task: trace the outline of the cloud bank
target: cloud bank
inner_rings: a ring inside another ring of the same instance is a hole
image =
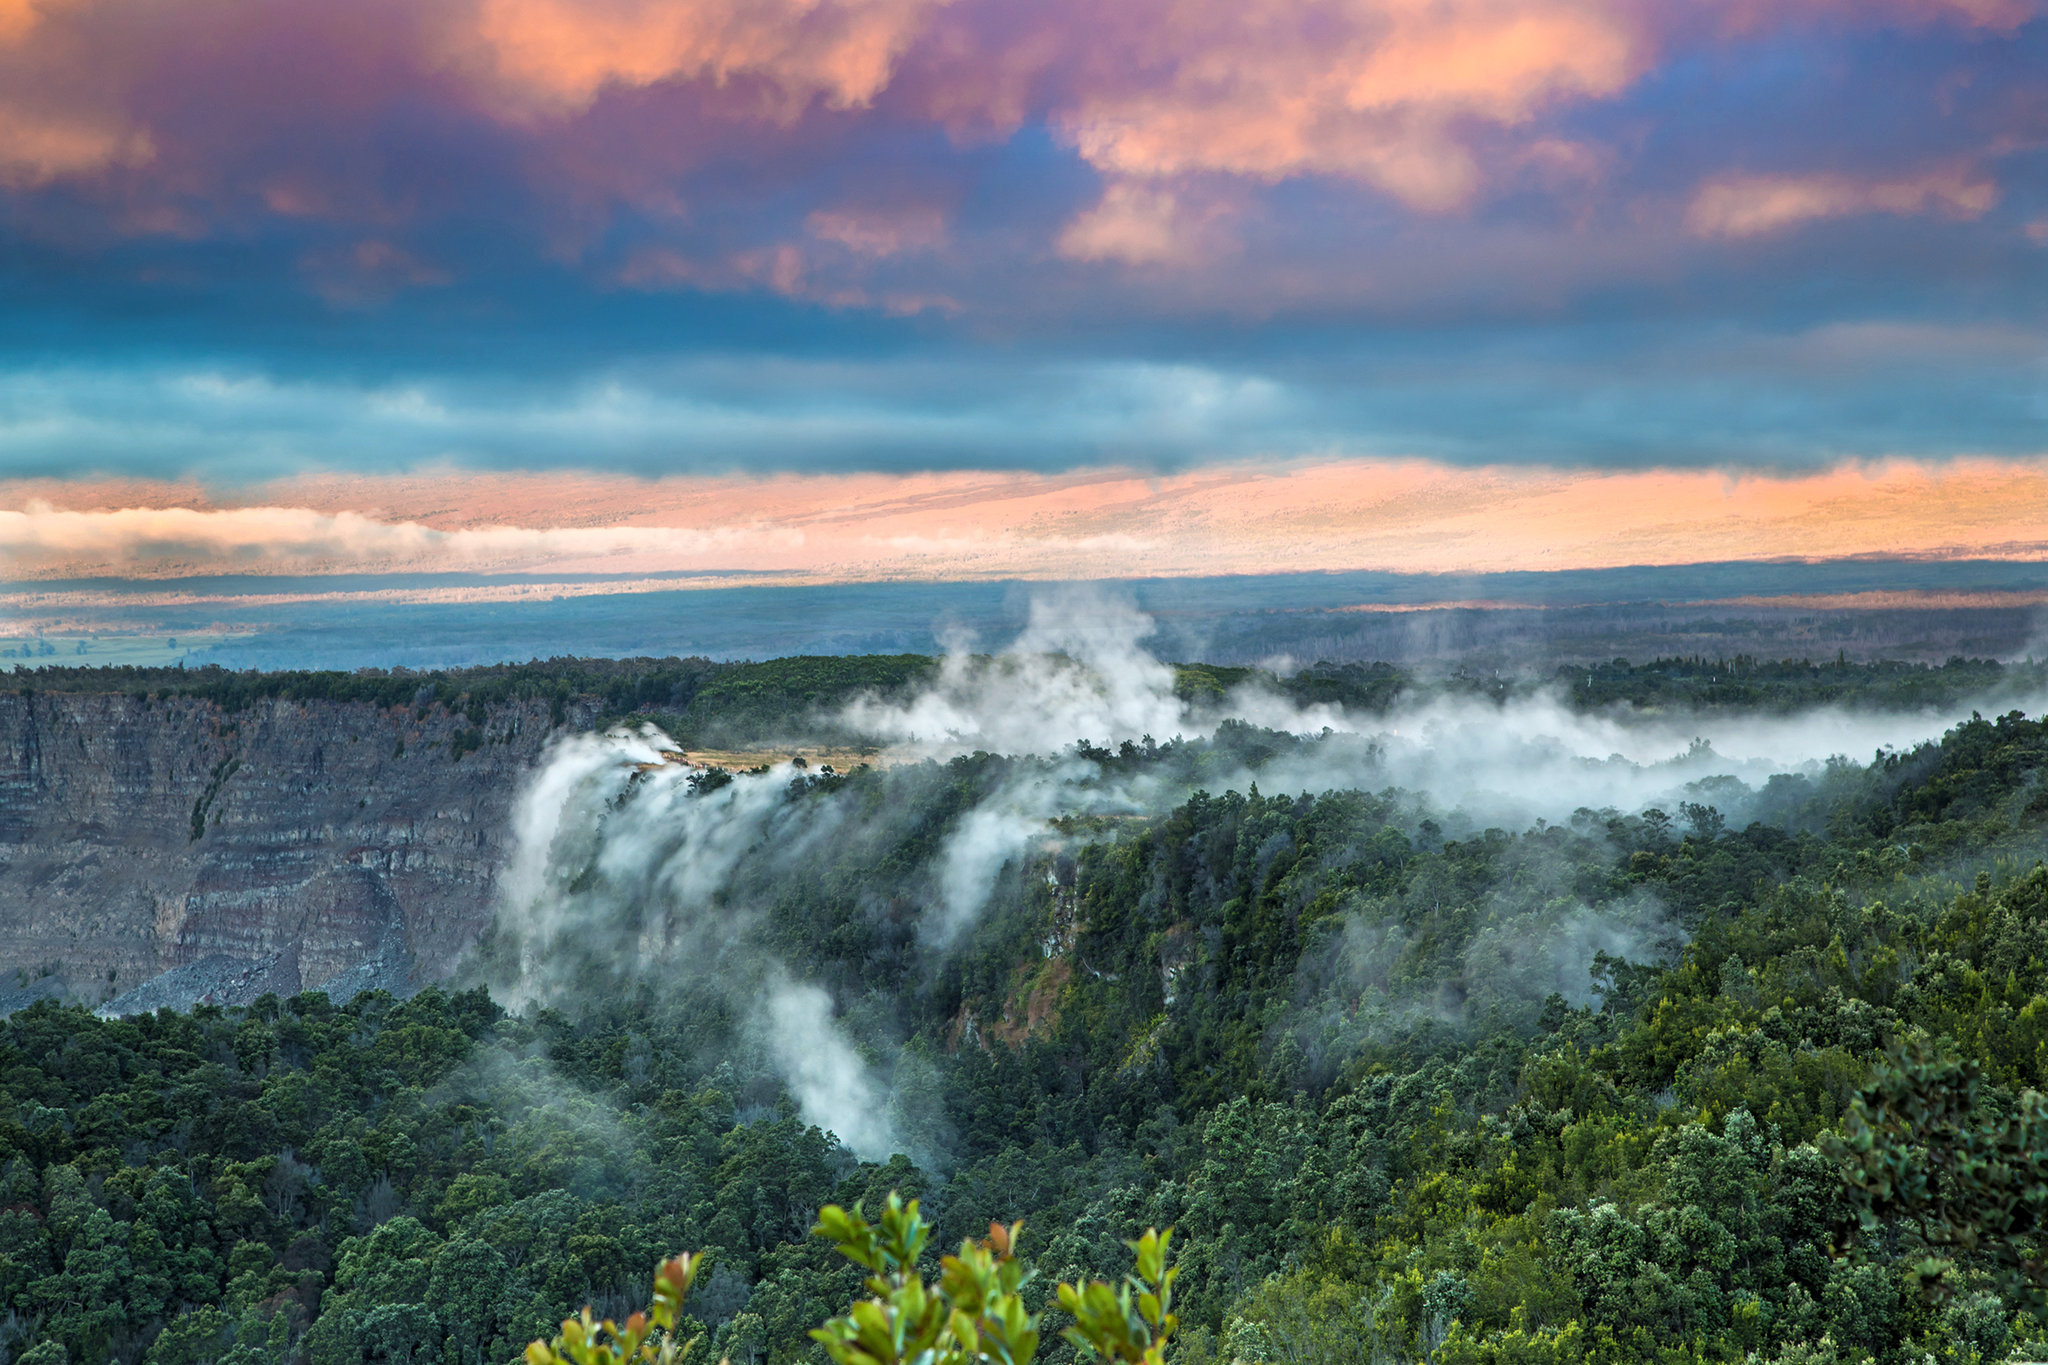
[[[1058,476],[957,474],[624,481],[597,476],[304,480],[221,499],[187,486],[0,483],[0,557],[18,580],[254,573],[334,574],[457,572],[562,576],[597,573],[655,590],[677,586],[672,576],[764,575],[791,582],[1212,576],[1270,572],[1278,564],[1327,570],[1476,573],[1753,559],[1873,556],[2048,558],[2048,466],[2038,462],[1886,463],[1791,477],[1668,472],[1594,474],[1570,470],[1355,461],[1217,467],[1163,478],[1132,470],[1091,470]],[[550,592],[544,582],[507,585],[512,598]]]
[[[2034,0],[1723,0],[1135,0],[1114,6],[998,0],[368,0],[340,9],[267,0],[10,0],[0,38],[0,289],[0,471],[61,476],[88,470],[246,482],[287,469],[457,465],[686,470],[1151,466],[1340,454],[1590,464],[1822,464],[1849,457],[2039,453],[2045,115],[2037,94],[2048,24]]]
[[[1697,7],[1651,0],[1142,0],[1114,8],[1056,3],[1021,12],[990,0],[687,0],[439,0],[414,6],[374,2],[349,17],[261,0],[143,12],[105,0],[14,0],[0,42],[10,92],[4,173],[17,191],[60,184],[141,194],[142,202],[105,225],[120,234],[220,229],[255,212],[384,228],[445,208],[379,179],[378,115],[400,101],[422,102],[437,119],[471,123],[470,139],[519,149],[521,179],[581,208],[686,216],[690,174],[733,154],[789,155],[806,134],[855,150],[891,126],[940,128],[961,145],[990,142],[1035,125],[1092,171],[1110,192],[1221,176],[1244,191],[1313,176],[1375,192],[1406,211],[1441,215],[1560,173],[1566,182],[1598,179],[1610,140],[1572,120],[1635,95],[1665,67],[1769,44],[1854,45],[1897,32],[1944,48],[2023,41],[2039,15],[2031,0],[1918,0]],[[177,97],[200,87],[226,108],[268,109],[287,88],[296,96],[291,130],[191,115]],[[277,137],[308,131],[357,157],[279,159]],[[572,249],[590,249],[593,223],[555,225]],[[849,184],[822,213],[859,212]],[[957,217],[934,184],[920,206]],[[770,286],[792,293],[809,288],[809,270]]]

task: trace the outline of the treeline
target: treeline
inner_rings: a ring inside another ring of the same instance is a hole
[[[839,1000],[845,1025],[876,1059],[905,1037],[888,1103],[909,1156],[863,1164],[814,1127],[737,1036],[733,997],[667,969],[633,977],[609,947],[592,955],[592,988],[559,1008],[509,1015],[481,991],[282,1001],[107,1022],[44,1002],[0,1022],[0,1349],[31,1362],[507,1363],[574,1305],[628,1306],[661,1254],[708,1248],[711,1267],[687,1302],[714,1361],[817,1360],[808,1332],[854,1296],[859,1274],[806,1233],[822,1203],[921,1194],[944,1246],[1021,1216],[1051,1360],[1068,1359],[1049,1283],[1130,1269],[1124,1238],[1176,1226],[1183,1361],[1841,1365],[1982,1365],[2042,1339],[2024,1305],[1966,1252],[1934,1298],[1917,1292],[1903,1227],[1837,1256],[1847,1214],[1839,1169],[1820,1148],[1887,1047],[1933,1039],[1984,1068],[1989,1112],[2048,1084],[2047,724],[2017,714],[1970,722],[1916,752],[1781,785],[1777,817],[1736,828],[1702,799],[1674,812],[1584,811],[1562,824],[1453,838],[1400,793],[1201,793],[1160,818],[1111,818],[1023,858],[956,951],[920,949],[903,902],[908,875],[1020,760],[979,755],[915,771],[799,780],[782,800],[867,802],[840,839],[765,850],[732,890],[763,914],[747,931]],[[1237,726],[1215,741],[1069,755],[1128,775],[1257,764],[1302,742]]]
[[[919,655],[797,657],[757,663],[718,663],[703,658],[557,659],[443,671],[384,670],[234,671],[211,665],[191,669],[131,666],[16,668],[9,681],[14,690],[71,693],[114,693],[155,700],[190,698],[236,713],[265,700],[326,701],[388,707],[442,708],[467,715],[479,727],[490,710],[508,703],[546,701],[558,725],[572,702],[589,701],[599,722],[636,716],[658,719],[683,743],[750,741],[818,727],[828,712],[869,691],[892,698],[931,673],[937,662]]]
[[[150,699],[191,698],[234,712],[271,698],[441,708],[468,714],[474,727],[491,708],[511,702],[547,701],[558,725],[572,702],[587,702],[599,722],[635,717],[654,719],[684,744],[745,743],[784,738],[858,739],[837,729],[832,717],[863,693],[899,700],[936,674],[938,660],[920,655],[797,656],[761,662],[721,663],[702,658],[556,659],[453,670],[243,671],[206,667],[17,667],[0,680],[15,691],[115,693]],[[1557,688],[1583,709],[1615,705],[1786,711],[1823,704],[1886,710],[1940,707],[1995,693],[2015,695],[2048,689],[2048,665],[1957,658],[1940,665],[1887,662],[1760,660],[1738,655],[1560,666],[1548,676],[1467,670],[1421,671],[1383,663],[1315,663],[1284,677],[1256,668],[1190,663],[1175,666],[1175,693],[1197,708],[1220,702],[1240,686],[1260,686],[1300,706],[1331,705],[1366,714],[1381,714],[1401,699],[1439,693],[1503,699],[1544,687]]]
[[[1624,702],[1639,706],[1677,706],[1787,710],[1820,705],[1842,705],[1878,709],[1911,709],[1946,706],[2000,689],[2037,692],[2048,684],[2048,665],[1955,657],[1939,665],[1888,661],[1858,662],[1839,656],[1833,661],[1765,660],[1738,654],[1728,658],[1661,658],[1636,665],[1621,659],[1590,665],[1557,667],[1555,676],[1579,707],[1595,707]]]

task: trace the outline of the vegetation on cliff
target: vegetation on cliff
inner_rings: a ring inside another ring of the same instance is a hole
[[[0,677],[0,690],[103,693],[201,700],[233,713],[265,699],[445,708],[480,726],[490,709],[512,702],[547,701],[560,724],[571,702],[589,701],[598,720],[650,717],[685,744],[743,743],[830,732],[836,712],[862,694],[899,698],[933,676],[939,661],[922,655],[797,656],[758,662],[721,663],[702,658],[556,659],[451,670],[235,671],[218,667],[17,667]],[[1546,675],[1504,676],[1496,672],[1424,671],[1382,663],[1317,663],[1284,677],[1260,669],[1184,663],[1176,668],[1177,692],[1193,702],[1215,699],[1253,680],[1299,705],[1328,704],[1371,715],[1420,690],[1493,697],[1553,687],[1582,708],[1617,704],[1782,711],[1822,704],[1897,708],[1947,705],[2000,689],[2038,691],[2048,677],[2048,665],[1958,658],[1942,663],[1769,661],[1739,656],[1561,665]]]
[[[813,1125],[740,1027],[732,994],[570,962],[571,1003],[509,1011],[481,988],[331,1003],[320,995],[109,1021],[44,1002],[0,1021],[0,1333],[10,1359],[52,1362],[509,1362],[581,1304],[621,1322],[643,1302],[648,1269],[683,1246],[705,1252],[686,1306],[709,1359],[782,1362],[825,1357],[813,1332],[863,1296],[863,1271],[811,1233],[821,1207],[918,1197],[942,1247],[1023,1219],[1018,1307],[1043,1316],[1039,1358],[1071,1359],[1088,1320],[1055,1286],[1129,1274],[1144,1230],[1174,1227],[1176,1360],[1537,1365],[1713,1362],[1978,1365],[2034,1348],[2048,1042],[2048,724],[2015,714],[1963,723],[1936,744],[1786,785],[1741,829],[1703,798],[1678,812],[1583,811],[1566,822],[1452,838],[1395,793],[1198,793],[1161,816],[1085,817],[1069,842],[1023,853],[969,936],[939,954],[920,949],[888,893],[887,870],[921,858],[1012,760],[983,754],[925,766],[914,783],[873,772],[799,778],[778,802],[868,795],[890,808],[869,842],[816,852],[747,926],[840,1002],[874,1065],[881,1037],[903,1040],[888,1101],[902,1154],[865,1162]],[[1268,761],[1301,741],[1239,725],[1201,743],[1076,751],[1074,760],[1131,777]]]

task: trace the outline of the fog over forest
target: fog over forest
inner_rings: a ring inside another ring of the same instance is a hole
[[[583,1302],[617,1315],[644,1303],[649,1266],[681,1249],[708,1253],[680,1326],[718,1360],[817,1361],[812,1329],[862,1294],[858,1272],[810,1232],[821,1206],[915,1196],[946,1247],[1018,1219],[1047,1361],[1077,1359],[1052,1283],[1124,1275],[1146,1228],[1175,1228],[1179,1362],[1605,1365],[1987,1365],[2042,1348],[2029,1227],[1951,1193],[1978,1242],[1940,1241],[1855,1180],[1854,1134],[1961,1085],[1977,1098],[1892,1132],[1907,1163],[1960,1143],[2019,1153],[2048,1073],[2048,681],[2039,665],[1680,658],[1524,672],[1319,663],[1246,668],[1162,659],[1152,618],[1114,591],[1043,593],[1007,639],[955,632],[943,657],[565,660],[444,674],[47,669],[9,701],[24,717],[106,715],[213,745],[180,849],[217,905],[240,904],[224,870],[263,844],[269,805],[312,799],[314,785],[260,764],[351,758],[380,783],[439,783],[441,813],[377,789],[329,807],[405,842],[348,853],[348,868],[426,858],[448,801],[494,799],[506,828],[456,833],[451,849],[502,848],[479,929],[435,959],[391,948],[320,989],[154,1009],[104,983],[100,1018],[38,987],[0,1022],[0,1294],[0,1349],[33,1365],[511,1361]]]
[[[861,899],[906,906],[915,974],[931,974],[972,933],[991,901],[1024,896],[1024,879],[1205,792],[1297,797],[1369,792],[1404,838],[1426,844],[1563,825],[1583,834],[1618,820],[1708,840],[1755,823],[1786,833],[1824,829],[1830,796],[1853,789],[1864,756],[1909,753],[1976,711],[2043,710],[2039,680],[1974,696],[1967,705],[1902,710],[1831,704],[1771,714],[1627,706],[1579,708],[1550,688],[1498,700],[1426,690],[1373,713],[1292,701],[1257,679],[1201,701],[1176,694],[1176,671],[1145,648],[1154,623],[1123,597],[1071,589],[1033,599],[1026,628],[996,654],[959,639],[928,683],[903,697],[859,696],[827,719],[831,733],[880,745],[860,782],[783,761],[730,775],[675,762],[683,746],[647,722],[559,741],[519,802],[519,843],[484,978],[508,1005],[569,1002],[607,974],[724,993],[744,1046],[774,1069],[806,1118],[870,1161],[908,1147],[887,1116],[904,1101],[886,1082],[901,1039],[847,1034],[824,987],[801,979],[761,939],[763,911],[820,881],[858,879]],[[1560,869],[1533,865],[1488,895],[1488,927],[1468,952],[1488,961],[1483,991],[1528,1013],[1554,993],[1576,1007],[1598,1002],[1590,976],[1601,955],[1648,965],[1667,961],[1688,935],[1653,890],[1586,901]],[[1372,958],[1393,956],[1384,924],[1372,913],[1353,913],[1313,968],[1357,996]],[[1392,994],[1375,981],[1381,1011],[1466,1022],[1431,989]],[[921,827],[934,803],[948,806],[947,829],[926,845]],[[975,790],[964,800],[938,796],[970,770]],[[793,717],[787,742],[807,738]]]
[[[0,1365],[2048,1365],[2048,0],[0,0]]]

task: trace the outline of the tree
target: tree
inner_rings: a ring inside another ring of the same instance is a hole
[[[1843,1137],[1829,1139],[1828,1150],[1842,1165],[1854,1240],[1870,1240],[1890,1227],[1925,1253],[1908,1271],[1930,1297],[1945,1298],[1951,1291],[1950,1270],[1958,1256],[1991,1272],[2007,1294],[2025,1298],[2037,1315],[2048,1315],[2048,1267],[2034,1244],[2048,1222],[2048,1098],[2030,1089],[2009,1104],[1999,1103],[1977,1063],[1940,1055],[1922,1045],[1894,1051],[1862,1090],[1845,1119]]]

